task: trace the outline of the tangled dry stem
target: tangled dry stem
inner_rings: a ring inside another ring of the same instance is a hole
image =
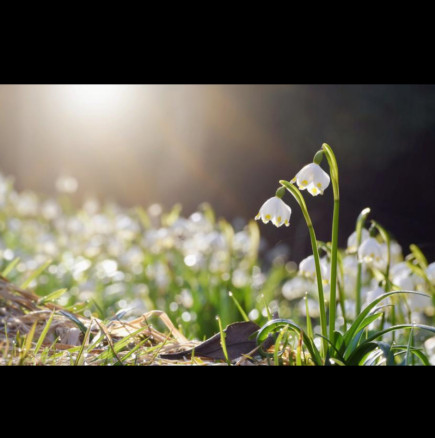
[[[199,341],[188,340],[174,325],[165,312],[156,310],[150,311],[131,321],[113,320],[106,324],[98,318],[88,318],[68,310],[68,314],[76,318],[90,334],[86,339],[85,334],[73,320],[65,315],[63,307],[50,302],[42,302],[40,297],[31,291],[19,288],[0,275],[0,365],[72,365],[78,348],[85,342],[88,347],[90,338],[97,339],[102,336],[101,342],[85,354],[84,365],[120,364],[163,365],[187,364],[192,365],[226,365],[224,362],[195,357],[188,359],[174,361],[160,358],[159,354],[173,353],[190,349],[198,345]],[[34,325],[34,331],[31,347],[23,359],[22,348],[17,348],[17,339],[29,336]],[[165,334],[155,329],[148,321],[154,317],[159,317],[169,331]],[[53,318],[40,349],[35,355],[34,348],[53,313]],[[137,333],[130,338],[127,347],[119,351],[115,351],[114,344],[136,331]],[[100,357],[103,352],[111,350],[115,359],[111,362]],[[240,365],[253,365],[245,356],[234,363]],[[124,357],[141,342],[142,346],[124,362]],[[255,364],[266,364],[263,360]]]

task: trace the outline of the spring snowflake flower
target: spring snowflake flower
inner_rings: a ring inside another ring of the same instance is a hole
[[[311,195],[316,196],[323,193],[330,183],[330,177],[318,164],[314,163],[310,163],[302,168],[292,180],[292,183],[296,182],[300,190],[306,189]]]
[[[375,238],[370,237],[363,241],[358,250],[358,257],[362,262],[369,263],[379,263],[382,258],[382,250],[381,246]]]
[[[261,207],[259,212],[255,218],[255,220],[261,219],[266,225],[270,220],[275,226],[279,227],[283,224],[288,227],[290,223],[291,208],[286,204],[277,196],[268,199]]]
[[[426,269],[426,274],[428,278],[432,284],[435,284],[435,262],[429,264]]]
[[[366,295],[366,300],[365,300],[367,305],[373,301],[381,296],[381,295],[386,293],[384,289],[382,287],[378,286],[373,290],[368,291]],[[387,305],[391,304],[391,302],[390,298],[385,299],[378,304],[380,305]]]
[[[316,278],[315,260],[312,254],[301,261],[299,265],[299,274],[309,278]],[[320,261],[320,269],[324,284],[328,282],[327,277],[328,279],[330,269],[329,265],[326,259],[322,258]]]
[[[357,251],[357,234],[355,230],[349,237],[347,241],[347,252],[349,253],[353,253]],[[369,233],[367,229],[363,228],[362,227],[361,239],[361,243],[369,237]]]

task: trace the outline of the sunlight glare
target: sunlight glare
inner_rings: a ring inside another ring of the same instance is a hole
[[[69,85],[65,87],[65,102],[71,111],[80,113],[83,115],[89,116],[93,115],[96,116],[109,115],[116,112],[125,96],[125,86],[119,85]]]

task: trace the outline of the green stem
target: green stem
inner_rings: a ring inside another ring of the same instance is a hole
[[[338,280],[337,284],[339,295],[340,305],[343,317],[344,323],[344,331],[348,330],[347,329],[347,319],[345,305],[345,293],[343,289],[344,277],[343,267],[342,260],[340,253],[338,253],[338,266],[340,274],[339,280]]]
[[[321,146],[327,159],[329,165],[334,198],[333,220],[331,242],[331,262],[330,285],[329,326],[330,340],[334,343],[335,322],[336,316],[336,298],[337,276],[337,263],[338,241],[339,209],[340,203],[339,188],[338,167],[335,156],[330,146],[325,143]]]
[[[370,208],[366,208],[362,210],[357,219],[356,227],[357,249],[357,260],[358,258],[358,249],[361,244],[362,238],[362,229],[367,216],[370,212]],[[356,295],[356,316],[360,314],[361,310],[361,289],[362,267],[362,262],[358,260],[357,270],[356,289],[355,293]]]
[[[320,260],[316,236],[306,204],[299,190],[289,182],[284,180],[280,180],[280,184],[287,188],[288,190],[294,197],[301,208],[304,217],[306,221],[310,237],[311,243],[315,264],[318,292],[320,315],[320,321],[322,334],[325,338],[322,338],[322,352],[324,357],[326,357],[328,345],[326,340],[327,336],[326,314],[325,303],[322,280],[320,264]]]
[[[387,245],[387,263],[384,275],[385,277],[385,292],[389,292],[391,289],[391,281],[389,277],[390,275],[391,253],[391,239],[389,234],[384,227],[383,227],[378,223],[372,219],[372,222],[376,227]],[[396,320],[395,297],[391,297],[392,304],[391,317],[391,323],[393,326],[396,324]],[[392,342],[396,341],[395,340],[395,334],[393,331],[392,336]]]
[[[332,228],[331,257],[331,265],[330,288],[329,322],[329,334],[331,342],[335,343],[334,342],[335,323],[336,317],[336,297],[337,275],[337,263],[338,241],[338,229],[339,207],[339,199],[334,199],[333,222]]]

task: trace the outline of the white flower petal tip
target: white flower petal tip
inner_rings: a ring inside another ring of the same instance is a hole
[[[363,242],[358,249],[358,256],[359,260],[365,263],[379,263],[382,258],[382,247],[375,238],[370,237],[363,241]]]
[[[330,182],[330,177],[318,164],[314,163],[310,163],[302,168],[297,174],[295,178],[293,178],[291,182],[297,181],[296,182],[300,190],[306,190],[313,196],[323,195],[325,189],[329,186]]]
[[[275,196],[268,199],[261,207],[259,212],[255,218],[255,220],[262,220],[266,224],[270,221],[277,227],[284,225],[287,227],[290,225],[290,221],[291,209],[288,205],[284,203],[281,198]]]

